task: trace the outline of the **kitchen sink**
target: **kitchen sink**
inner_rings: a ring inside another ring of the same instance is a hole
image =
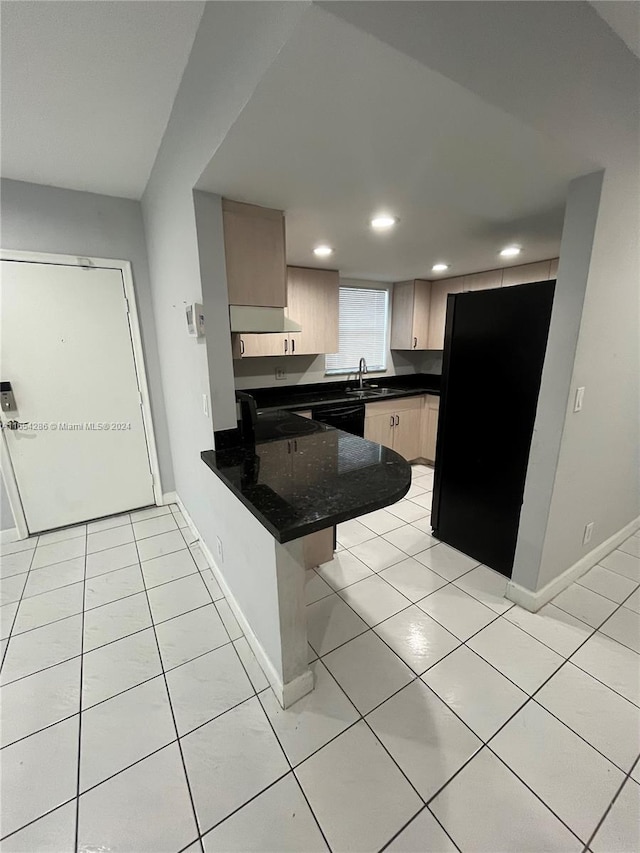
[[[373,398],[381,396],[378,391],[371,389],[356,389],[354,390],[346,391],[345,393],[350,396],[360,399]]]
[[[344,392],[348,395],[353,396],[359,399],[379,398],[398,393],[403,391],[405,389],[391,388],[380,388],[376,389],[368,388],[356,389]]]

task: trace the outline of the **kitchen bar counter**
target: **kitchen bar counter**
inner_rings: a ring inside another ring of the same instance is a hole
[[[404,496],[410,487],[411,476],[409,463],[391,449],[280,409],[258,414],[255,444],[243,444],[233,435],[216,436],[217,450],[202,451],[201,457],[205,463],[280,543],[286,543],[396,502]]]
[[[381,379],[367,379],[365,374],[365,387],[376,390],[383,389],[385,394],[368,397],[362,400],[357,394],[348,393],[347,389],[358,390],[358,380],[275,387],[256,389],[247,389],[246,393],[253,396],[260,411],[269,411],[277,409],[298,410],[306,410],[318,405],[359,402],[374,403],[382,400],[400,398],[425,394],[440,395],[440,376],[433,374],[409,374]]]

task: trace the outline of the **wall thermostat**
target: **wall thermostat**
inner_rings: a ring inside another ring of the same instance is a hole
[[[205,333],[205,326],[203,308],[202,304],[198,303],[192,303],[186,306],[186,316],[188,332],[189,335],[198,338],[203,337]]]

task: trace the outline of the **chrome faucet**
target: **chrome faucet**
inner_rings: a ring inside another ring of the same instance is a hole
[[[358,373],[359,381],[359,389],[362,390],[363,388],[363,374],[367,374],[367,367],[365,357],[361,357],[359,363]]]

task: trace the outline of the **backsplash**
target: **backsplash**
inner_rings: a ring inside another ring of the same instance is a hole
[[[245,389],[304,384],[344,380],[349,378],[345,375],[336,375],[326,376],[325,371],[325,355],[316,356],[291,356],[256,358],[249,358],[234,361],[235,387],[240,390]],[[440,374],[442,367],[442,353],[438,351],[424,352],[410,352],[391,351],[388,357],[387,371],[367,374],[369,379],[377,377],[402,375],[418,373],[429,373]],[[286,374],[286,379],[276,380],[275,376],[276,370],[283,370]]]

